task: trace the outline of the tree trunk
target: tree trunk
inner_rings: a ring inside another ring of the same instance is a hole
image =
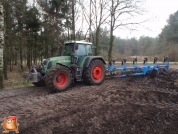
[[[3,53],[4,39],[4,15],[3,11],[4,13],[3,9],[4,10],[2,1],[0,1],[0,25],[1,23],[0,30],[0,89],[3,89]]]
[[[46,60],[47,56],[47,49],[46,42],[45,40],[43,46],[44,44],[44,57]]]
[[[20,58],[20,66],[23,71],[23,62],[22,49],[22,44],[20,44],[21,45],[20,48],[19,52],[20,50],[20,56],[19,54]]]
[[[3,60],[4,58],[3,62],[4,66],[3,64],[3,69],[4,79],[7,80],[8,80],[7,71],[7,67],[8,69],[7,64],[7,57],[6,59],[4,55]]]
[[[0,47],[0,89],[3,89],[3,49],[1,44]]]
[[[28,47],[27,54],[27,66],[30,71],[30,65],[31,67],[30,60],[31,59],[30,56],[31,58],[30,53],[31,53],[29,48]]]
[[[13,70],[13,65],[17,65],[18,57],[18,55],[16,51],[13,57],[13,62],[14,60],[12,67]],[[19,49],[15,50],[18,51],[18,50]]]
[[[96,32],[96,45],[95,43],[96,46],[95,51],[95,55],[96,55],[100,54],[98,52],[99,40],[100,29],[101,28],[97,27]]]
[[[10,67],[10,72],[12,72],[12,63],[13,65],[12,59],[15,59],[11,57],[13,57],[12,46],[11,44],[10,46],[10,53],[9,57]],[[5,61],[7,59],[6,57]],[[7,52],[7,51],[6,50],[6,52]]]
[[[111,14],[110,18],[111,16],[110,30],[110,38],[109,45],[108,58],[108,62],[111,62],[112,54],[113,44],[114,36],[113,35],[115,23],[116,19],[115,21],[115,15],[114,4],[114,0],[110,1],[112,2],[111,9]]]
[[[111,61],[112,55],[113,43],[114,39],[113,32],[113,27],[111,25],[110,38],[109,46],[108,57],[108,61]]]
[[[34,48],[30,47],[30,68],[33,64],[33,49]]]
[[[75,6],[74,0],[72,0],[72,40],[75,40],[75,8],[74,10]]]
[[[32,60],[32,65],[35,65],[36,63],[36,38],[34,34],[36,34],[32,32],[33,37],[32,35],[33,39],[33,41],[32,41],[34,45],[34,47],[32,49],[32,56],[33,62]]]
[[[53,44],[51,42],[51,53],[50,57],[53,57]]]
[[[8,58],[7,54],[9,54],[9,52],[7,46],[7,42],[5,42],[6,46],[4,44],[3,51],[3,71],[4,79],[7,80],[8,78],[7,74],[8,64]],[[7,40],[6,37],[5,40]]]
[[[91,12],[92,8],[91,10],[92,4],[92,0],[90,0],[90,8],[89,21],[89,38],[88,39],[90,43],[91,41],[91,22],[92,24],[91,16]],[[96,47],[95,49],[95,55],[96,53]]]

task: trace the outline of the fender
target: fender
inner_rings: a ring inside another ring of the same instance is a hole
[[[60,63],[56,63],[56,67],[58,65],[67,67],[68,68],[72,71],[72,69],[68,66]]]
[[[67,67],[67,68],[71,71],[73,78],[77,78],[76,77],[77,66],[74,64],[69,65],[69,66],[59,63],[57,63],[56,66],[58,65]],[[73,80],[73,82],[74,82],[74,81]]]
[[[90,56],[86,58],[84,65],[84,67],[88,67],[92,60],[96,59],[100,59],[102,62],[103,60],[103,62],[106,66],[106,62],[104,60],[102,56]]]

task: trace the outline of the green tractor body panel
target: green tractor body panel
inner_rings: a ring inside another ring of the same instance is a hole
[[[84,65],[86,61],[87,57],[83,57],[81,60],[81,62],[77,65],[81,68],[85,66]]]
[[[53,67],[57,65],[57,63],[59,63],[67,66],[70,65],[71,61],[71,57],[69,56],[59,56],[57,57],[48,58],[47,60],[47,63],[44,67],[44,71],[47,73],[51,67]]]

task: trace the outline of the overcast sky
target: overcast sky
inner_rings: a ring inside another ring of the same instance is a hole
[[[123,38],[129,38],[134,37],[138,38],[143,35],[144,36],[156,37],[160,34],[163,27],[167,24],[167,20],[169,17],[169,15],[175,13],[178,9],[178,1],[176,0],[146,0],[145,6],[146,6],[148,13],[140,18],[148,18],[153,17],[153,19],[151,23],[150,21],[143,24],[146,28],[141,27],[136,31],[130,32],[129,30],[118,32],[116,28],[115,34],[120,37]],[[149,30],[145,29],[148,28],[149,28]]]

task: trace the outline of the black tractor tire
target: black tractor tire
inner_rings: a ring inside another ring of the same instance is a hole
[[[89,67],[85,67],[83,71],[83,82],[87,85],[98,85],[102,83],[105,77],[105,66],[103,62],[104,61],[98,60],[100,59],[95,59],[94,61],[93,59],[89,65]]]
[[[41,80],[37,82],[33,82],[32,84],[37,87],[41,87],[46,86],[45,81],[46,80]]]
[[[73,78],[72,73],[70,69],[64,66],[54,66],[56,67],[52,67],[47,74],[46,77],[45,81],[48,88],[53,91],[62,91],[66,89],[72,84],[73,80]]]

